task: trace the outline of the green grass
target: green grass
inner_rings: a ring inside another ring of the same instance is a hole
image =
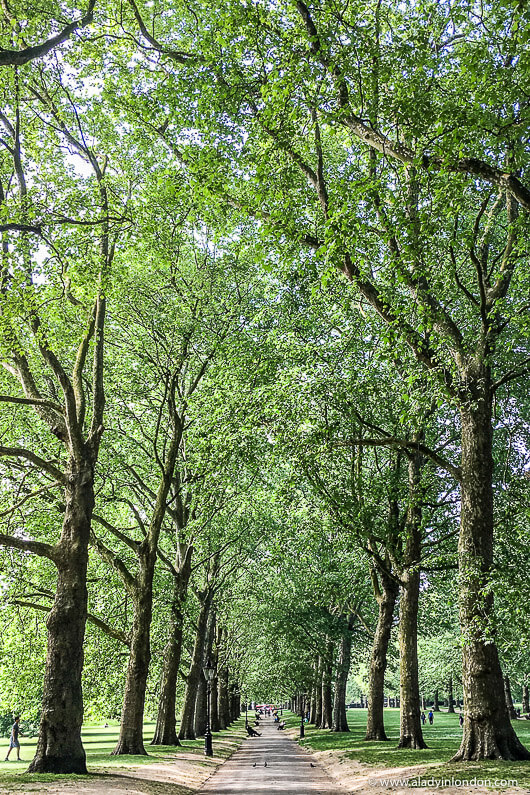
[[[184,741],[182,747],[164,746],[149,746],[155,727],[155,722],[144,722],[144,743],[148,756],[110,756],[119,736],[119,723],[111,720],[106,728],[100,723],[88,723],[84,725],[82,733],[83,742],[87,756],[87,766],[89,770],[89,776],[42,774],[29,774],[25,772],[36,751],[37,737],[20,739],[22,762],[11,761],[4,762],[9,744],[9,738],[0,738],[0,785],[2,791],[9,790],[16,791],[20,784],[42,783],[63,780],[85,780],[92,774],[118,773],[127,768],[154,763],[178,757],[179,753],[196,754],[198,764],[214,768],[220,759],[226,759],[237,748],[246,734],[243,717],[226,730],[213,734],[214,760],[204,757],[204,740]],[[184,794],[190,791],[186,788],[175,788],[175,795]],[[16,748],[11,753],[10,759],[16,759]]]
[[[487,761],[479,763],[447,763],[459,747],[462,733],[457,714],[435,713],[433,726],[426,724],[422,733],[429,748],[419,751],[396,748],[399,735],[399,709],[385,709],[385,728],[390,740],[386,742],[369,742],[364,740],[366,725],[366,709],[348,710],[349,733],[333,733],[327,730],[319,730],[305,724],[306,737],[300,743],[316,751],[337,750],[346,752],[347,757],[372,766],[394,768],[424,765],[429,778],[478,779],[510,779],[518,781],[518,786],[530,790],[530,762],[507,762]],[[525,746],[530,749],[530,721],[513,721],[514,728]],[[300,718],[290,714],[287,719],[288,728],[298,727]]]

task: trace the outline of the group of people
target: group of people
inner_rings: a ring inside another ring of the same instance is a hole
[[[287,724],[284,720],[280,720],[278,710],[272,707],[256,708],[254,727],[259,727],[260,723],[260,719],[263,715],[268,716],[272,716],[275,724],[277,724],[277,730],[283,730]],[[261,733],[247,723],[246,730],[249,737],[261,736]]]
[[[434,719],[434,714],[432,709],[430,710],[429,710],[427,718],[430,725],[433,725]],[[420,718],[423,726],[424,724],[425,726],[426,720],[425,711],[424,713],[423,709],[420,714]]]
[[[422,725],[425,725],[427,719],[430,725],[433,725],[434,721],[434,713],[432,709],[430,709],[426,718],[424,710],[422,710],[420,714]],[[464,721],[463,715],[461,712],[459,715],[459,723],[462,728]]]

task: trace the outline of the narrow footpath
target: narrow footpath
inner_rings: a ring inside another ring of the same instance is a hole
[[[338,795],[345,791],[338,788],[323,769],[311,761],[310,755],[301,750],[297,743],[278,729],[271,718],[264,718],[257,729],[263,736],[247,738],[233,756],[218,769],[199,791],[205,795],[235,795],[242,792],[252,795],[263,793],[289,793],[293,795],[305,795],[309,793],[316,795]]]

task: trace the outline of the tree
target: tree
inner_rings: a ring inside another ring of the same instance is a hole
[[[462,747],[454,759],[529,758],[510,725],[504,701],[498,651],[491,637],[493,602],[488,586],[493,559],[493,399],[508,383],[526,373],[527,351],[505,341],[514,338],[525,311],[522,262],[528,254],[526,244],[530,193],[518,176],[528,165],[519,132],[523,99],[514,78],[523,68],[514,55],[518,35],[508,20],[519,19],[522,10],[488,5],[479,29],[483,58],[465,36],[476,27],[471,14],[439,6],[432,17],[426,7],[377,4],[363,27],[364,12],[350,6],[343,14],[327,3],[315,10],[298,1],[297,16],[290,7],[229,9],[223,19],[223,36],[236,42],[230,49],[205,40],[203,56],[209,59],[211,77],[196,107],[174,109],[163,135],[173,142],[175,129],[200,128],[203,135],[199,149],[191,139],[179,148],[201,188],[260,221],[278,242],[304,245],[344,273],[363,301],[386,322],[391,339],[405,341],[425,374],[425,383],[437,384],[439,400],[457,409],[461,431],[459,466],[447,459],[445,465],[459,481],[462,503],[459,548],[465,711]],[[402,35],[404,29],[418,41],[413,57]],[[491,36],[503,58],[492,60]],[[464,95],[471,112],[463,114],[461,108]],[[486,687],[477,671],[489,671]],[[468,75],[474,74],[474,90],[469,92]],[[435,82],[426,81],[425,74],[438,76]],[[426,452],[442,461],[434,449]],[[179,82],[185,92],[186,76]]]

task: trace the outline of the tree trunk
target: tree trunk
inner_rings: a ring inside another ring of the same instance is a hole
[[[409,504],[407,512],[405,547],[403,560],[404,564],[401,580],[399,636],[400,658],[400,733],[399,748],[423,749],[427,747],[423,739],[420,717],[420,707],[417,644],[417,625],[420,579],[419,564],[421,552],[421,514],[420,495],[422,459],[417,453],[409,462]]]
[[[222,629],[216,625],[215,636],[215,642],[212,649],[211,658],[212,664],[215,669],[215,675],[211,683],[210,710],[210,727],[212,732],[218,732],[220,729],[220,725],[218,708],[219,692],[218,681],[219,683],[219,670],[218,666],[219,658],[219,647],[222,636]]]
[[[451,674],[448,681],[448,713],[455,713],[454,706],[453,683],[453,678]]]
[[[195,737],[203,737],[206,731],[207,721],[207,682],[201,667],[196,694],[194,716],[194,730]]]
[[[310,703],[310,717],[309,721],[311,724],[315,724],[316,705],[317,699],[317,685],[318,663],[318,659],[314,665],[313,674],[313,678],[311,690]]]
[[[439,700],[439,692],[437,688],[434,692],[434,696],[433,711],[440,711]]]
[[[460,749],[453,758],[454,761],[502,758],[507,760],[530,759],[530,754],[520,742],[511,724],[504,696],[503,679],[496,644],[491,640],[493,599],[489,585],[489,574],[493,561],[493,541],[494,529],[493,506],[492,405],[491,376],[486,365],[480,362],[468,383],[469,401],[460,406],[462,431],[461,480],[461,518],[459,542],[460,616],[461,630],[464,638],[463,659],[464,726]]]
[[[400,657],[400,703],[401,707],[399,748],[423,749],[427,747],[423,739],[420,717],[420,707],[417,652],[417,620],[420,576],[418,571],[410,571],[403,575],[404,581],[400,598],[400,616],[399,635]]]
[[[127,673],[119,739],[112,755],[146,755],[143,740],[143,722],[147,681],[151,656],[150,642],[153,596],[153,581],[160,532],[167,508],[167,499],[173,475],[180,440],[180,436],[175,423],[165,461],[162,478],[159,483],[148,532],[137,550],[138,564],[138,572],[136,577],[129,576],[127,587],[133,599],[134,611],[130,653]]]
[[[318,658],[315,689],[316,703],[314,724],[318,728],[322,728],[322,713],[323,709],[322,696],[322,673],[323,661],[321,657]]]
[[[239,718],[240,712],[240,700],[239,687],[237,682],[232,682],[229,689],[229,710],[230,724]]]
[[[219,670],[219,685],[218,702],[219,724],[221,731],[227,728],[230,722],[229,717],[229,669],[225,666]]]
[[[191,570],[191,564],[193,548],[189,546],[184,553],[182,563],[176,570],[176,575],[174,579],[168,642],[163,653],[164,659],[155,733],[151,745],[180,745],[176,730],[176,695],[183,641],[184,605],[186,598]]]
[[[218,681],[217,674],[211,682],[210,721],[210,727],[212,732],[216,732],[220,731],[220,726],[218,710]]]
[[[152,585],[156,555],[151,553],[143,544],[139,552],[139,572],[133,602],[134,613],[129,660],[126,680],[119,739],[112,755],[146,755],[143,740],[143,721],[147,680],[151,656],[150,649],[150,634],[153,592]]]
[[[333,664],[333,645],[330,641],[327,645],[327,653],[323,668],[322,689],[322,717],[321,728],[332,728],[333,722],[333,709],[332,686]]]
[[[510,719],[513,720],[517,718],[517,716],[513,702],[511,691],[511,687],[509,677],[505,675],[504,680],[504,687],[505,699],[506,705]]]
[[[195,722],[195,709],[198,689],[202,673],[202,669],[209,616],[213,593],[207,588],[199,596],[201,604],[190,668],[186,681],[186,686],[179,733],[179,739],[196,739],[194,726]]]
[[[376,596],[378,603],[378,619],[372,647],[369,677],[369,684],[366,740],[377,740],[384,741],[388,740],[384,727],[383,711],[384,707],[384,679],[387,663],[387,653],[391,634],[393,618],[399,587],[397,582],[380,570]]]
[[[207,634],[204,646],[201,670],[197,692],[195,707],[194,722],[194,732],[196,737],[205,735],[207,724],[207,682],[203,670],[204,664],[209,660],[211,663],[211,658],[215,629],[215,610],[210,610],[207,627]]]
[[[530,690],[528,685],[524,683],[522,694],[522,713],[526,714],[530,713]]]
[[[47,619],[47,649],[39,736],[35,755],[27,771],[33,773],[86,773],[86,757],[81,738],[81,729],[83,718],[82,673],[84,658],[83,648],[87,610],[87,596],[86,579],[91,522],[94,500],[92,463],[86,462],[80,467],[71,458],[68,467],[68,480],[65,490],[66,509],[55,561],[58,571],[57,587],[53,605]]]
[[[346,691],[351,659],[352,633],[354,618],[351,614],[348,623],[345,629],[345,633],[341,639],[340,646],[336,677],[333,711],[332,731],[337,732],[348,732],[349,728],[347,720],[346,709]]]

